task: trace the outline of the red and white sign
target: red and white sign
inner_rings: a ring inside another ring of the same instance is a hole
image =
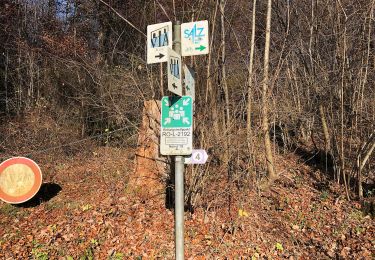
[[[8,203],[17,204],[25,202],[29,200],[36,195],[40,188],[42,183],[42,175],[41,171],[39,167],[33,160],[23,157],[16,157],[8,159],[0,164],[0,199]]]

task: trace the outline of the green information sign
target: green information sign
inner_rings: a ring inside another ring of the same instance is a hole
[[[162,98],[161,103],[161,124],[160,147],[160,151],[162,155],[190,155],[192,152],[192,139],[193,103],[193,99],[191,96],[173,97],[166,97],[168,96]]]
[[[161,116],[162,120],[162,127],[167,128],[190,127],[192,126],[192,97],[188,96],[181,97],[162,97],[162,114]]]

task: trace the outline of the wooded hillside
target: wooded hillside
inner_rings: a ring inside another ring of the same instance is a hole
[[[215,198],[222,196],[229,200],[246,189],[256,192],[268,192],[269,188],[285,181],[289,156],[297,160],[296,164],[320,173],[317,182],[335,184],[338,197],[347,201],[373,203],[375,191],[375,0],[337,0],[333,1],[305,0],[273,0],[268,1],[222,0],[156,1],[84,0],[1,0],[0,6],[0,162],[12,156],[30,156],[51,163],[60,155],[72,158],[81,152],[103,146],[118,149],[131,149],[136,148],[144,101],[157,100],[170,94],[167,89],[166,64],[146,64],[146,25],[164,22],[208,20],[210,31],[210,54],[183,58],[184,62],[192,66],[196,73],[196,99],[194,119],[194,147],[208,150],[210,163],[204,166],[187,168],[185,201],[191,211],[221,208]],[[221,189],[213,190],[212,185],[219,185]]]
[[[8,128],[7,122],[16,118],[51,117],[59,131],[67,131],[78,139],[126,127],[127,131],[110,135],[120,145],[125,135],[133,135],[140,118],[143,101],[167,95],[164,65],[145,65],[145,29],[147,25],[170,20],[174,21],[209,20],[212,47],[209,56],[186,57],[185,61],[197,70],[196,146],[212,149],[212,155],[240,175],[262,175],[264,165],[256,162],[262,152],[262,114],[268,113],[268,132],[274,144],[273,153],[301,150],[301,143],[313,148],[315,161],[324,158],[326,170],[331,172],[338,182],[346,181],[350,190],[352,181],[362,172],[362,181],[373,181],[373,160],[365,158],[374,143],[375,94],[374,81],[375,72],[374,1],[273,1],[269,58],[269,81],[263,82],[266,4],[243,1],[153,1],[1,1],[1,65],[0,113],[3,127]],[[12,132],[11,128],[1,134],[1,148],[5,154],[29,153],[50,147],[56,139],[64,137],[49,131],[47,140],[20,151],[8,140],[19,139],[19,133]],[[255,31],[253,55],[250,55],[252,27]],[[262,83],[269,86],[265,94],[262,90]],[[247,127],[247,147],[244,141]]]

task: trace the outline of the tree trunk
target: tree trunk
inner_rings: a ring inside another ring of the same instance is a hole
[[[268,97],[269,75],[269,63],[270,41],[271,19],[272,4],[272,0],[268,0],[267,9],[266,34],[265,44],[264,59],[264,76],[262,86],[262,128],[264,140],[266,161],[268,178],[270,184],[276,177],[276,175],[274,167],[272,151],[270,137],[269,133],[268,112]]]
[[[323,106],[322,104],[319,104],[319,112],[322,126],[323,130],[324,137],[325,143],[325,153],[329,153],[331,149],[330,137],[327,123]]]
[[[368,140],[362,147],[357,157],[358,177],[358,194],[360,198],[363,198],[362,176],[362,171],[367,162],[375,148],[375,130],[370,136]]]
[[[221,84],[223,88],[225,97],[226,115],[226,123],[227,129],[229,128],[230,120],[229,98],[229,93],[226,78],[226,68],[225,64],[226,56],[225,27],[225,0],[221,0],[220,2],[221,20],[221,43],[222,47],[221,58],[221,74],[222,72],[221,79]]]
[[[247,143],[250,154],[252,154],[252,150],[251,146],[252,138],[251,117],[252,109],[252,94],[253,72],[253,67],[254,53],[255,35],[255,31],[256,9],[256,0],[253,0],[252,19],[252,26],[251,39],[249,67],[248,70],[249,70],[248,81],[248,91],[247,118]]]
[[[211,114],[212,115],[213,129],[215,136],[219,136],[220,130],[219,131],[218,115],[216,103],[216,92],[213,88],[212,83],[211,66],[212,60],[212,52],[214,51],[210,51],[208,55],[207,70],[207,78],[206,91],[205,100],[207,104],[211,104],[207,108]],[[215,1],[216,3],[212,21],[211,20],[212,26],[211,33],[210,50],[212,50],[213,46],[213,41],[215,34],[215,27],[217,14],[218,6],[219,1]]]
[[[225,63],[226,57],[226,52],[225,29],[225,0],[220,0],[221,23],[221,73],[220,84],[224,91],[225,101],[225,119],[223,123],[223,133],[225,133],[225,140],[224,144],[225,148],[225,163],[228,168],[228,175],[229,173],[229,169],[230,153],[229,149],[230,137],[230,120],[229,99],[229,95],[227,82],[226,77],[226,67]]]

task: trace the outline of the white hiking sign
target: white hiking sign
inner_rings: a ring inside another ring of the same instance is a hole
[[[167,62],[167,52],[168,48],[172,48],[172,22],[167,22],[163,23],[149,25],[147,27],[147,63],[150,64],[154,63]]]

